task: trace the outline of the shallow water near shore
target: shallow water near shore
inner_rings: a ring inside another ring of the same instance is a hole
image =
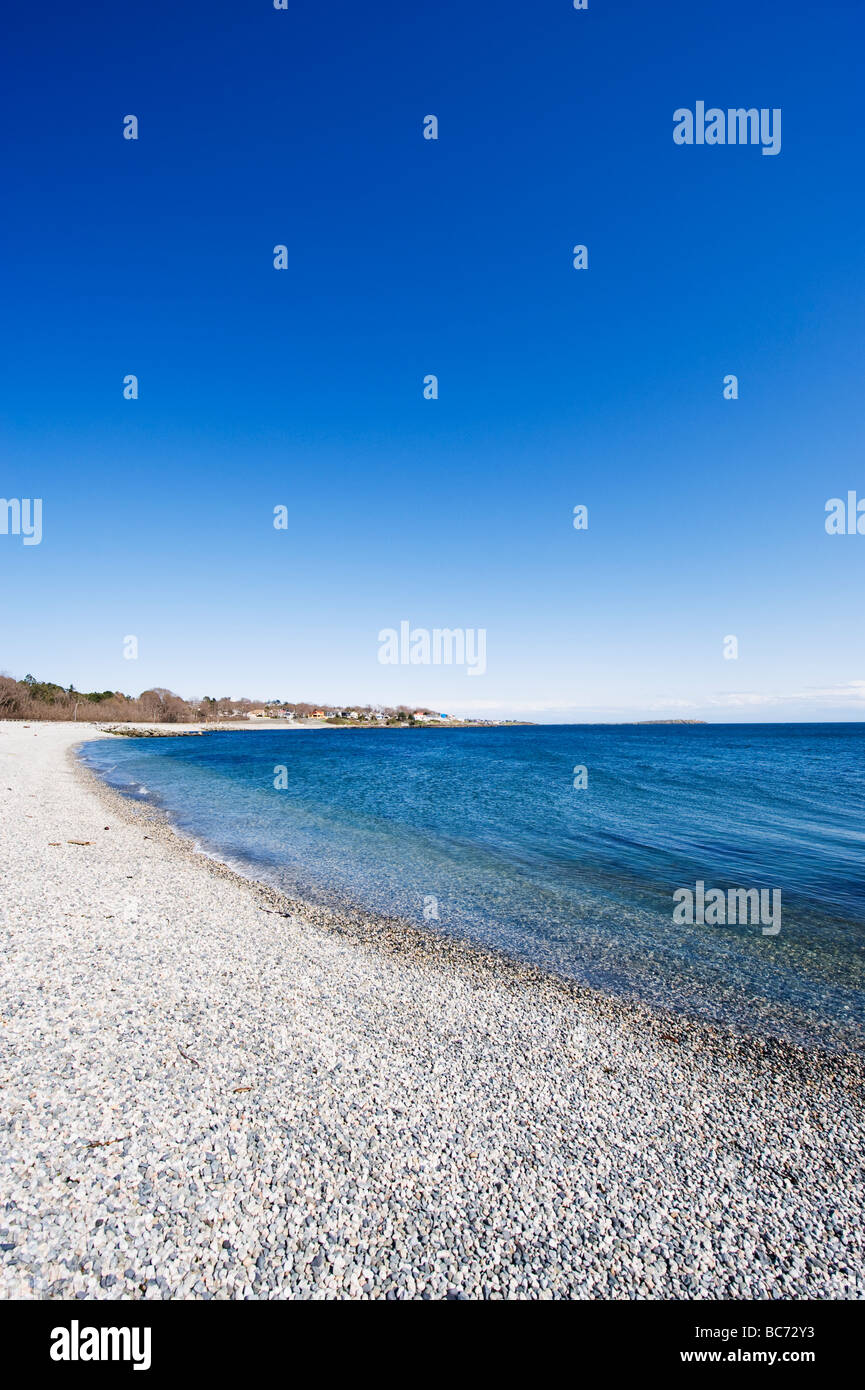
[[[83,746],[80,759],[112,786],[162,808],[179,830],[240,871],[314,903],[363,907],[508,953],[607,992],[810,1045],[862,1050],[865,949],[865,725],[771,725],[767,726],[563,726],[452,730],[227,731],[193,739],[105,739]],[[672,892],[700,881],[708,888],[780,888],[783,910],[779,935],[764,935],[759,925],[674,925]],[[575,766],[587,767],[587,787],[574,788]]]

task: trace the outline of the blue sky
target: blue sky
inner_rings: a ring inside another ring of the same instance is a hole
[[[862,8],[852,3],[639,4],[441,0],[435,6],[260,1],[97,4],[80,8],[51,2],[9,18],[9,76],[0,95],[6,146],[1,496],[43,498],[42,544],[0,534],[0,669],[97,689],[167,685],[183,694],[422,703],[449,710],[558,720],[682,717],[729,719],[862,718],[865,710],[862,603],[865,536],[827,536],[825,501],[865,487],[861,99]],[[673,144],[673,111],[707,105],[782,108],[782,151]],[[378,633],[399,624],[487,630],[487,673],[444,666],[381,666]],[[573,270],[571,247],[588,245],[589,270]],[[123,116],[139,116],[139,140],[122,139]],[[739,400],[722,399],[725,374],[739,376]],[[139,376],[139,400],[122,399],[126,374]],[[571,525],[576,503],[589,506],[588,531]],[[439,376],[439,400],[422,398],[427,373]],[[273,269],[274,245],[288,246],[289,270]],[[421,137],[426,114],[440,120],[438,141]],[[123,660],[123,637],[138,637],[138,661]],[[288,506],[287,529],[272,527],[274,506]],[[738,660],[723,659],[728,634],[739,637]]]

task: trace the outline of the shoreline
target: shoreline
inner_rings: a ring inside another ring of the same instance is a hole
[[[725,1057],[740,1052],[750,1059],[770,1057],[793,1069],[818,1070],[825,1064],[831,1073],[849,1068],[865,1085],[865,1056],[849,1050],[805,1046],[790,1039],[718,1022],[611,993],[556,972],[554,968],[531,964],[501,950],[420,926],[404,918],[385,915],[360,906],[329,906],[291,895],[225,861],[216,854],[196,846],[195,840],[173,824],[169,813],[147,801],[136,799],[111,786],[77,757],[77,745],[68,749],[66,756],[76,776],[114,813],[133,825],[147,823],[150,835],[193,866],[252,891],[269,905],[266,909],[286,918],[302,917],[320,930],[345,935],[362,945],[397,954],[410,952],[434,966],[445,962],[457,967],[481,969],[505,980],[510,974],[522,985],[559,992],[565,1000],[588,1002],[625,1029],[642,1028],[670,1039],[677,1028],[682,1029],[701,1050],[707,1049]]]
[[[75,746],[104,734],[85,725],[0,725],[0,770],[12,843],[3,863],[4,1041],[13,1047],[3,1109],[11,1104],[12,1136],[0,1152],[12,1175],[13,1210],[1,1218],[0,1294],[6,1297],[183,1298],[857,1298],[865,1296],[862,1197],[840,1185],[862,1162],[861,1057],[815,1052],[606,995],[497,953],[391,919],[299,903],[197,850],[160,812],[109,787],[76,759]]]
[[[134,819],[148,813],[155,824],[164,826],[168,841],[192,852],[192,863],[214,863],[241,883],[255,885],[281,905],[283,916],[306,916],[327,930],[340,930],[360,940],[397,943],[396,949],[405,949],[409,941],[415,950],[436,959],[451,946],[456,953],[454,959],[520,972],[523,979],[557,983],[567,991],[582,992],[598,1006],[621,1010],[624,1021],[636,1014],[640,1026],[672,1033],[680,1026],[695,1030],[705,1029],[715,1039],[724,1041],[726,1046],[752,1044],[764,1050],[773,1046],[809,1063],[821,1055],[829,1061],[856,1056],[865,1073],[865,1042],[855,1024],[836,1022],[820,1036],[814,1028],[810,1036],[802,1030],[794,1014],[751,997],[749,1016],[737,1018],[688,1006],[693,1000],[681,1000],[676,1006],[634,991],[617,991],[556,966],[556,962],[518,954],[458,932],[438,931],[411,918],[376,910],[345,895],[332,894],[323,901],[274,885],[255,863],[238,854],[233,861],[224,857],[217,843],[200,847],[193,832],[180,829],[169,811],[109,785],[77,757],[71,764],[80,770],[98,796],[105,792],[115,812]]]

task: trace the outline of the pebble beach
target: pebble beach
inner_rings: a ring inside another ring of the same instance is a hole
[[[293,902],[198,853],[148,806],[125,801],[76,764],[75,746],[104,734],[86,724],[0,724],[0,1297],[31,1299],[859,1299],[865,1294],[862,1057],[809,1051],[611,998],[513,961],[392,921]]]

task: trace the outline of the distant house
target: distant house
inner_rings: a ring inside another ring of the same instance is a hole
[[[250,710],[248,713],[248,717],[253,718],[265,718],[270,717],[270,712],[262,708]]]
[[[322,718],[326,717],[326,711],[322,709],[313,709],[311,712],[309,717],[314,718]]]

